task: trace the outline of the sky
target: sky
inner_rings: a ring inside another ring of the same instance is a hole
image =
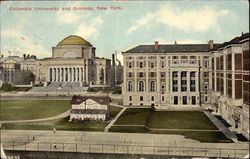
[[[39,58],[52,57],[52,47],[56,46],[61,40],[70,35],[77,35],[82,37],[91,43],[96,49],[96,56],[101,57],[111,58],[111,54],[116,52],[120,60],[122,57],[121,52],[142,44],[154,44],[154,41],[159,41],[159,44],[172,44],[176,41],[179,44],[183,44],[206,43],[210,40],[214,40],[215,43],[221,43],[228,41],[237,36],[240,36],[242,32],[249,32],[249,5],[247,0],[228,0],[217,1],[213,0],[209,1],[203,0],[165,0],[161,1],[66,1],[5,1],[0,3],[1,9],[1,43],[1,52],[4,56],[13,55],[21,56],[25,53],[35,55]],[[52,8],[52,10],[35,10],[36,8]],[[23,8],[32,10],[19,10]],[[54,8],[58,8],[58,10],[53,10]]]

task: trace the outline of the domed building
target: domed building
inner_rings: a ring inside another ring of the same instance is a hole
[[[75,86],[96,85],[111,85],[113,82],[113,77],[111,61],[110,59],[103,58],[99,58],[95,56],[95,47],[93,47],[91,43],[79,36],[74,35],[70,35],[62,40],[54,47],[52,47],[52,57],[48,58],[41,59],[33,61],[25,60],[21,63],[21,70],[31,70],[35,74],[36,78],[36,83],[44,83],[45,86],[66,86],[72,84]]]

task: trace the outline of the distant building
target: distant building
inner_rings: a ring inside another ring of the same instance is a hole
[[[73,96],[71,101],[72,107],[70,115],[70,121],[91,121],[95,120],[100,121],[104,121],[108,119],[109,117],[109,109],[110,101],[111,101],[110,97],[89,96]]]
[[[0,62],[0,81],[2,81],[2,83],[6,83],[4,82],[10,83],[16,85],[28,85],[35,81],[34,75],[32,71],[30,70],[22,70],[21,68],[21,64],[24,59],[23,57],[13,56],[6,57],[2,56],[1,55]],[[31,56],[33,57],[29,57],[29,60],[35,58],[35,56]]]

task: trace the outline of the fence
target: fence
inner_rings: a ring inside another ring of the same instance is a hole
[[[70,152],[74,152],[97,153],[103,153],[126,154],[145,154],[158,155],[181,156],[185,156],[208,157],[217,157],[238,158],[242,158],[248,154],[248,149],[235,149],[213,148],[209,148],[187,147],[163,146],[151,146],[124,144],[120,145],[108,144],[95,144],[73,143],[62,143],[40,142],[6,142],[2,144],[5,150],[16,150],[39,151],[49,151]]]

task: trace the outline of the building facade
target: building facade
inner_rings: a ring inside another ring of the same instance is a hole
[[[124,62],[124,80],[122,89],[123,95],[123,104],[127,106],[131,105],[152,106],[157,109],[182,109],[197,108],[210,109],[225,119],[228,123],[232,125],[231,129],[241,133],[249,139],[249,101],[250,97],[249,88],[249,82],[250,78],[249,71],[250,67],[249,40],[249,33],[245,33],[240,36],[222,44],[214,44],[211,39],[208,44],[186,44],[160,45],[156,41],[154,45],[139,45],[127,51],[123,52]]]
[[[249,38],[249,32],[239,37],[237,37],[228,42],[218,45],[215,49],[211,51],[212,75],[211,105],[211,109],[215,112],[220,115],[233,127],[230,128],[234,131],[241,133],[249,139],[249,116],[250,94],[250,75],[249,71],[250,69]]]
[[[70,115],[70,121],[91,121],[95,120],[104,121],[108,119],[109,117],[109,106],[111,99],[108,97],[99,97],[89,96],[91,97],[83,96],[73,96],[71,101],[72,107]]]
[[[165,45],[159,45],[157,41],[154,45],[140,45],[123,53],[124,59],[124,80],[123,87],[124,105],[138,105],[153,106],[158,109],[167,109],[171,107],[188,108],[193,107],[197,107],[201,105],[205,105],[211,103],[208,95],[209,85],[209,72],[211,68],[209,62],[210,55],[209,50],[214,47],[213,41],[210,41],[210,44],[201,44],[185,45],[181,44]]]
[[[44,86],[52,85],[58,85],[58,83],[62,85],[66,83],[78,83],[77,86],[85,86],[94,85],[99,86],[108,85],[112,85],[116,83],[115,78],[116,74],[115,70],[118,66],[115,65],[115,60],[113,64],[112,64],[110,59],[97,57],[95,52],[96,48],[90,43],[81,37],[74,35],[72,35],[65,38],[61,41],[54,47],[52,47],[52,57],[40,59],[36,59],[36,56],[25,55],[25,54],[21,57],[9,58],[13,61],[7,61],[5,57],[1,57],[1,67],[5,68],[12,71],[15,70],[20,70],[23,72],[28,71],[32,73],[35,77],[34,84],[44,84]],[[13,83],[10,76],[8,76],[6,82]],[[16,67],[14,68],[8,68],[10,67]]]

